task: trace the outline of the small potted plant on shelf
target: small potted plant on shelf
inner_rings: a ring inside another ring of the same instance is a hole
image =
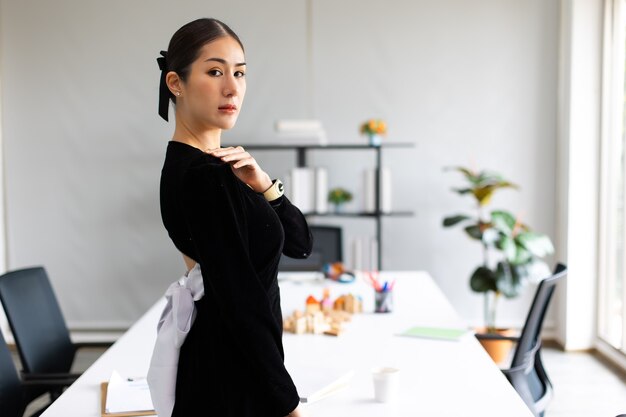
[[[352,200],[352,194],[347,190],[343,188],[338,187],[330,190],[328,196],[328,201],[336,206],[334,211],[338,213],[342,211],[343,204]]]
[[[552,242],[546,235],[534,232],[516,216],[506,210],[493,210],[486,214],[485,208],[489,203],[495,191],[506,188],[517,189],[516,185],[502,178],[499,174],[485,171],[476,172],[462,167],[452,168],[463,174],[468,183],[465,187],[452,190],[461,195],[469,194],[475,199],[477,211],[475,215],[458,214],[444,218],[443,227],[449,227],[464,223],[467,236],[481,244],[483,255],[482,264],[477,267],[470,276],[470,286],[473,291],[484,294],[484,310],[485,328],[479,331],[508,334],[512,331],[496,328],[496,314],[498,302],[501,297],[514,298],[520,295],[529,281],[539,279],[549,275],[549,269],[542,258],[554,252]],[[513,342],[494,340],[480,340],[495,362],[501,362],[507,355]]]
[[[368,136],[370,145],[373,146],[380,146],[382,141],[382,136],[386,135],[387,131],[387,127],[386,122],[380,119],[370,119],[361,124],[360,129],[360,133]]]

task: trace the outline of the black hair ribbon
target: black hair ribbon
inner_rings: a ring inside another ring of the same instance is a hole
[[[157,62],[161,71],[160,81],[159,88],[159,105],[158,112],[161,117],[166,121],[168,121],[169,99],[170,92],[168,88],[166,83],[167,65],[167,51],[159,51],[162,56],[157,58]]]

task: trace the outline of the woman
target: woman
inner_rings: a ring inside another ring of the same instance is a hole
[[[302,416],[298,393],[285,367],[282,343],[282,317],[277,279],[277,267],[281,252],[291,257],[304,258],[311,252],[312,240],[307,223],[301,212],[284,196],[281,181],[272,181],[251,155],[241,147],[221,147],[221,132],[234,126],[241,108],[246,89],[244,50],[241,41],[229,27],[216,19],[199,19],[183,26],[173,35],[167,51],[159,61],[162,72],[159,114],[167,121],[168,99],[175,103],[176,125],[173,138],[168,145],[161,178],[161,209],[163,222],[173,243],[182,254],[188,270],[200,269],[205,295],[195,303],[196,313],[195,320],[180,350],[173,417],[215,416],[266,417]]]

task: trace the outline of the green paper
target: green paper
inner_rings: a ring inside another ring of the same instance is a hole
[[[465,330],[467,329],[451,328],[425,327],[413,327],[398,335],[403,336],[425,338],[448,340],[454,341],[457,340],[469,330]]]

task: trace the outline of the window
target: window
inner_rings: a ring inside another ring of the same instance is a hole
[[[605,25],[604,60],[603,118],[601,176],[599,268],[600,275],[598,305],[598,335],[601,341],[611,346],[616,351],[626,355],[626,192],[626,164],[625,160],[626,138],[626,93],[625,88],[626,70],[626,0],[607,1]]]

